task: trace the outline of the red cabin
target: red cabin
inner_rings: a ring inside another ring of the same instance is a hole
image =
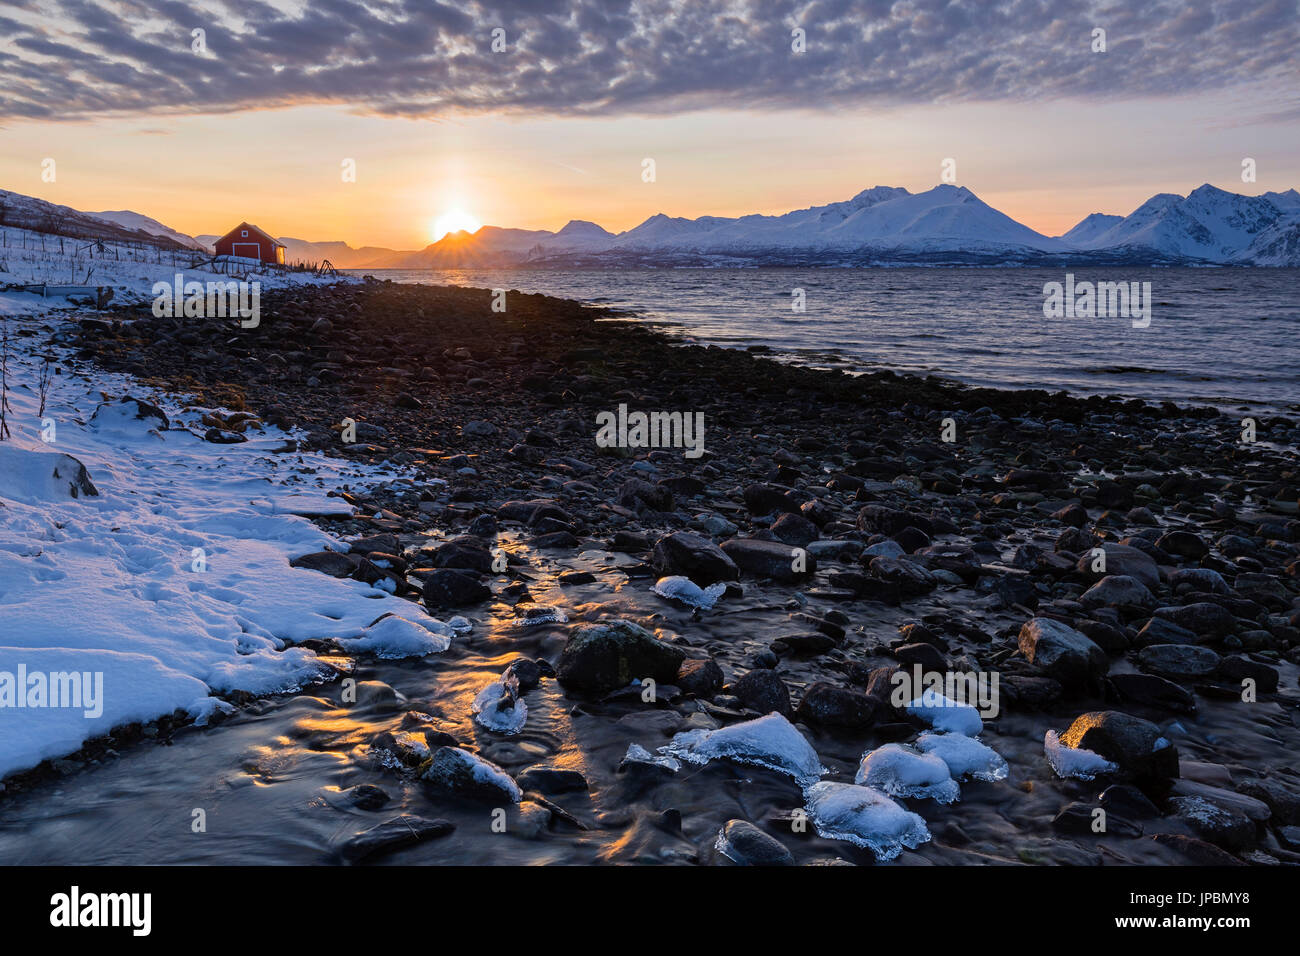
[[[265,263],[283,265],[285,261],[285,246],[261,229],[247,222],[242,222],[227,234],[216,241],[214,245],[216,255],[233,256],[259,260]]]

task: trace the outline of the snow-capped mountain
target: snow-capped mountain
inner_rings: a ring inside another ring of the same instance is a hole
[[[0,226],[26,229],[35,232],[87,240],[97,239],[138,242],[170,248],[198,248],[193,238],[169,229],[156,221],[135,213],[119,213],[105,214],[89,213],[14,192],[0,189]],[[163,232],[141,227],[143,223],[150,223]],[[108,217],[110,216],[123,216],[122,222]]]
[[[1258,237],[1283,223],[1300,211],[1300,198],[1294,191],[1250,197],[1236,194],[1205,184],[1192,191],[1187,197],[1166,193],[1154,195],[1132,213],[1105,229],[1077,237],[1071,236],[1094,217],[1087,219],[1064,237],[1082,250],[1131,250],[1138,255],[1144,250],[1179,259],[1199,262],[1220,263],[1249,261],[1248,252]]]
[[[1059,238],[1069,245],[1081,248],[1109,229],[1123,220],[1124,216],[1099,213],[1091,213]]]
[[[203,243],[193,237],[173,229],[154,219],[139,213],[128,210],[88,212],[87,215],[124,227],[124,228],[170,239],[184,247],[202,251],[207,251]]]

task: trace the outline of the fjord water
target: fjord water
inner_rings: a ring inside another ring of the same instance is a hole
[[[1077,282],[1151,282],[1151,325],[1136,329],[1129,318],[1044,318],[1044,284],[1065,281],[1066,270],[1015,268],[770,269],[480,270],[378,270],[372,274],[397,281],[473,286],[561,296],[619,310],[635,320],[664,324],[672,334],[731,347],[762,346],[801,364],[857,370],[890,369],[992,387],[1061,389],[1080,394],[1111,394],[1177,402],[1293,411],[1300,407],[1300,269],[1071,269]],[[794,289],[805,290],[805,312],[792,310]]]

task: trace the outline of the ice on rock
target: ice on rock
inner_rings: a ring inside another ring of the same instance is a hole
[[[660,578],[652,588],[653,592],[663,598],[677,601],[686,605],[707,610],[712,609],[716,602],[726,592],[726,584],[720,582],[701,588],[685,576],[676,575]]]
[[[908,703],[905,708],[908,713],[928,723],[937,730],[947,733],[958,733],[972,738],[982,733],[983,723],[978,711],[975,707],[952,700],[937,690],[929,687],[920,696]]]
[[[519,623],[524,626],[528,626],[555,623],[564,623],[568,621],[567,616],[563,610],[554,606],[538,604],[523,604],[515,608],[515,615],[521,619]]]
[[[938,803],[944,804],[956,801],[960,795],[959,785],[952,778],[947,764],[939,755],[925,753],[906,745],[890,742],[863,755],[855,780],[857,784],[872,787],[892,796],[934,799]]]
[[[630,764],[646,764],[661,767],[673,773],[677,773],[681,768],[680,761],[670,756],[655,754],[651,753],[639,744],[633,743],[629,747],[620,764],[620,770]]]
[[[658,752],[697,764],[704,764],[714,759],[727,759],[740,763],[761,766],[790,775],[802,785],[813,783],[825,772],[814,749],[792,724],[779,713],[773,712],[763,717],[713,730],[698,729],[679,734],[662,748]]]
[[[914,849],[932,838],[924,820],[920,815],[904,808],[884,793],[867,786],[825,781],[814,784],[805,791],[808,814],[820,836],[829,839],[844,840],[869,849],[882,861],[892,860],[901,854],[903,848]]]
[[[526,722],[528,710],[524,700],[517,696],[517,681],[515,688],[508,687],[499,680],[495,680],[483,688],[475,698],[470,708],[478,722],[487,729],[503,734],[512,735],[520,732]]]
[[[1092,751],[1080,748],[1072,748],[1062,743],[1054,730],[1048,730],[1045,735],[1044,746],[1046,757],[1053,770],[1062,778],[1073,778],[1087,781],[1095,778],[1098,774],[1112,772],[1117,769],[1117,765]]]
[[[425,656],[445,652],[450,645],[451,628],[432,619],[423,623],[417,623],[391,613],[368,626],[360,637],[339,639],[339,644],[350,653],[370,653],[381,659],[396,659]],[[431,625],[439,625],[437,630]]]
[[[938,756],[947,766],[952,777],[956,780],[968,778],[985,781],[997,781],[1007,778],[1009,771],[1008,764],[1002,756],[982,742],[961,734],[924,734],[917,740],[916,745],[921,752]]]

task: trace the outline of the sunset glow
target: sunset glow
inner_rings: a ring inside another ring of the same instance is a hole
[[[449,233],[464,231],[472,234],[480,228],[481,224],[477,218],[457,208],[447,211],[434,221],[431,234],[431,241],[436,242]]]

